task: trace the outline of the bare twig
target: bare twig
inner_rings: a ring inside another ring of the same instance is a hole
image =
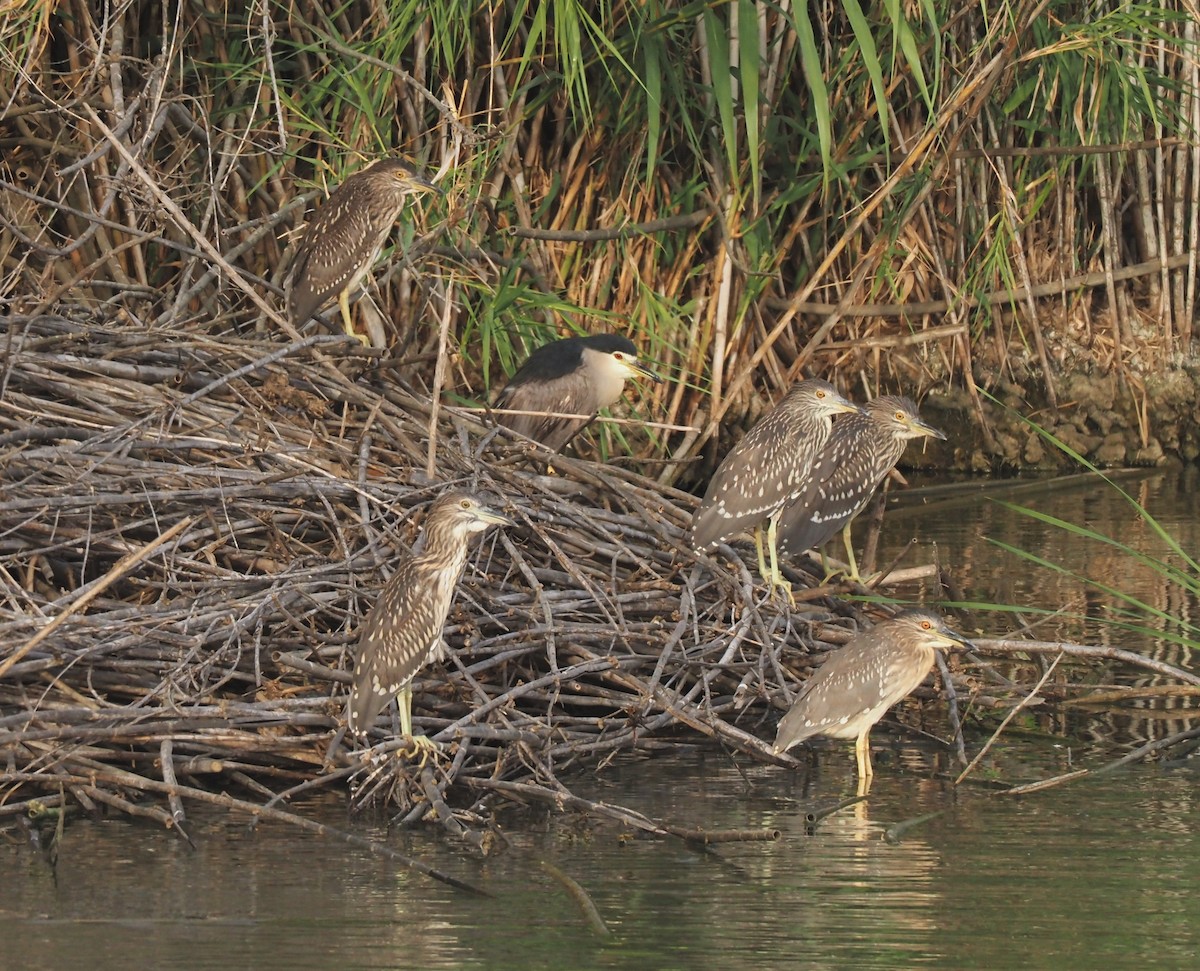
[[[1032,690],[1016,705],[1010,710],[985,744],[981,749],[955,780],[955,785],[959,785],[968,777],[975,767],[983,758],[1011,720],[1036,697],[1037,693],[1046,682],[1060,661],[1065,655],[1061,652],[1048,667]]]

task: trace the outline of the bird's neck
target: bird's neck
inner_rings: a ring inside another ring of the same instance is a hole
[[[620,400],[624,389],[624,377],[618,374],[604,373],[599,383],[598,396],[601,407],[608,407]]]
[[[466,537],[450,535],[428,534],[423,549],[417,558],[421,563],[434,564],[444,568],[451,568],[456,577],[464,567],[468,552],[468,543]]]

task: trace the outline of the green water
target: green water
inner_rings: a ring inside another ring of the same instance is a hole
[[[622,766],[576,788],[684,825],[778,828],[778,842],[726,845],[703,855],[676,841],[635,840],[611,825],[583,826],[577,818],[526,819],[504,852],[486,862],[464,857],[430,832],[389,837],[392,844],[485,886],[496,899],[473,899],[357,850],[276,826],[245,827],[223,819],[195,825],[196,850],[165,834],[127,822],[79,823],[68,832],[56,878],[37,853],[17,844],[0,848],[5,890],[0,925],[4,967],[151,968],[848,968],[1192,968],[1200,939],[1200,812],[1195,771],[1148,767],[1018,800],[953,789],[894,764],[881,763],[868,804],[837,812],[809,830],[804,813],[854,786],[851,754],[830,750],[818,779],[750,766],[745,777],[719,754]],[[605,940],[591,932],[574,902],[537,864],[548,859],[583,884],[612,932]],[[890,842],[884,838],[888,825],[937,810],[944,814]],[[345,826],[335,806],[305,809]]]
[[[348,818],[338,798],[297,807],[306,815],[371,836],[491,891],[491,900],[467,896],[352,847],[269,823],[251,829],[241,820],[193,809],[189,827],[196,849],[146,823],[81,820],[67,829],[56,871],[11,828],[0,843],[0,971],[41,967],[132,968],[724,969],[729,968],[1184,968],[1196,967],[1200,936],[1200,758],[1140,765],[1021,798],[998,796],[980,784],[991,773],[1012,782],[1041,778],[1113,758],[1134,740],[1188,723],[1191,710],[1146,708],[1116,718],[1083,714],[1042,723],[1042,733],[1007,733],[980,769],[979,782],[953,788],[944,752],[912,736],[881,730],[874,735],[876,775],[869,800],[809,825],[805,816],[854,790],[854,759],[848,744],[819,747],[794,771],[735,761],[714,748],[671,757],[635,758],[566,781],[580,795],[637,810],[680,827],[779,830],[775,842],[724,844],[705,855],[679,841],[643,840],[613,824],[575,816],[513,813],[502,818],[509,845],[487,860],[467,854],[432,827],[392,834],[376,819]],[[1094,617],[1110,608],[1078,582],[1039,574],[987,548],[984,535],[997,535],[1136,587],[1148,601],[1193,610],[1188,598],[1113,554],[1022,520],[990,501],[888,518],[883,543],[893,550],[915,535],[918,555],[934,547],[975,598],[1083,603]],[[1020,498],[1067,519],[1083,510],[1093,523],[1133,546],[1158,542],[1117,502],[1091,485]],[[1191,472],[1137,480],[1142,500],[1192,550],[1198,539]],[[574,900],[539,865],[550,861],[584,886],[612,933],[603,939],[590,930]],[[1170,652],[1172,662],[1196,666],[1180,647],[1113,636],[1089,623],[1062,622],[1133,649]],[[888,828],[928,813],[940,814],[888,840]]]

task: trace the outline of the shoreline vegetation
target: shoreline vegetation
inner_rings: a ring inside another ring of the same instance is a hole
[[[348,4],[333,19],[311,0],[247,15],[226,5],[130,5],[111,18],[85,0],[10,6],[0,12],[0,678],[1,821],[71,805],[143,816],[185,831],[185,801],[201,791],[261,815],[298,794],[335,786],[414,821],[431,816],[483,852],[494,799],[571,808],[665,834],[670,826],[575,798],[560,777],[623,753],[714,743],[735,757],[791,764],[762,741],[800,679],[865,621],[864,607],[792,564],[797,606],[761,602],[747,559],[698,558],[681,539],[703,484],[732,444],[803,374],[829,378],[854,399],[909,394],[950,441],[907,460],[972,473],[1077,467],[1025,419],[1098,466],[1149,465],[1200,458],[1193,328],[1197,272],[1198,78],[1195,25],[1185,8],[1019,3],[992,10],[924,7],[917,22],[836,4],[821,23],[740,0],[693,9],[660,4],[560,5],[547,20],[469,4]],[[357,625],[396,557],[415,537],[424,503],[451,482],[509,499],[520,526],[474,550],[446,632],[452,659],[415,683],[417,724],[452,745],[449,764],[416,772],[384,741],[364,764],[336,735]],[[298,332],[281,313],[294,246],[314,205],[349,173],[391,151],[413,158],[445,194],[402,217],[354,315],[389,338],[383,351],[340,337],[336,310]],[[639,389],[571,455],[546,463],[488,431],[485,403],[532,349],[557,336],[600,329],[629,335],[668,382]],[[951,707],[1013,710],[1045,672],[1025,662],[1004,686],[950,675]],[[1062,644],[1056,703],[1086,699],[1091,648]],[[982,638],[981,653],[1019,658],[1043,649]],[[1195,691],[1194,674],[1159,670],[1165,693]]]
[[[449,366],[437,389],[459,403],[486,401],[533,348],[564,334],[605,329],[626,333],[675,380],[638,404],[651,427],[619,429],[600,445],[657,465],[657,479],[695,492],[731,444],[804,373],[828,378],[856,398],[905,393],[971,441],[930,455],[939,468],[979,471],[1069,467],[979,393],[995,394],[1102,466],[1145,465],[1200,457],[1193,331],[1198,254],[1195,206],[1200,157],[1191,147],[1198,93],[1194,24],[1183,7],[1099,8],[1041,2],[953,13],[945,22],[867,19],[850,4],[809,25],[767,10],[746,33],[744,0],[709,7],[694,17],[642,5],[615,5],[603,26],[568,6],[547,21],[497,21],[469,6],[348,6],[334,21],[310,1],[245,22],[223,6],[189,5],[178,24],[132,8],[110,22],[82,0],[52,10],[38,3],[0,15],[0,91],[10,91],[0,110],[0,309],[24,317],[62,310],[230,336],[278,334],[282,292],[306,214],[332,188],[372,159],[398,151],[417,162],[446,195],[403,220],[356,313],[402,351],[404,379],[432,391],[439,359]]]

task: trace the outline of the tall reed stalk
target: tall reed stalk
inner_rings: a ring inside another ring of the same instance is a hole
[[[807,4],[535,1],[489,4],[259,2],[248,6],[195,2],[110,6],[82,0],[33,0],[0,9],[0,300],[11,314],[78,306],[150,320],[185,318],[215,333],[276,327],[196,242],[203,235],[276,305],[305,207],[348,173],[383,152],[404,151],[438,174],[447,197],[396,235],[404,255],[375,278],[390,331],[417,379],[431,372],[441,305],[454,285],[449,329],[460,352],[451,390],[462,399],[482,399],[531,347],[557,334],[602,328],[629,332],[677,381],[644,406],[659,421],[695,430],[635,436],[635,452],[688,458],[723,451],[722,431],[749,423],[803,370],[836,375],[846,388],[919,394],[953,383],[990,386],[1026,367],[1037,371],[1049,405],[1064,367],[1119,371],[1135,402],[1147,373],[1189,347],[1195,298],[1199,151],[1190,147],[1199,116],[1195,25],[1186,5],[1030,0],[984,4]],[[164,213],[147,181],[167,192],[189,223]],[[686,463],[665,465],[663,480],[695,477]]]

